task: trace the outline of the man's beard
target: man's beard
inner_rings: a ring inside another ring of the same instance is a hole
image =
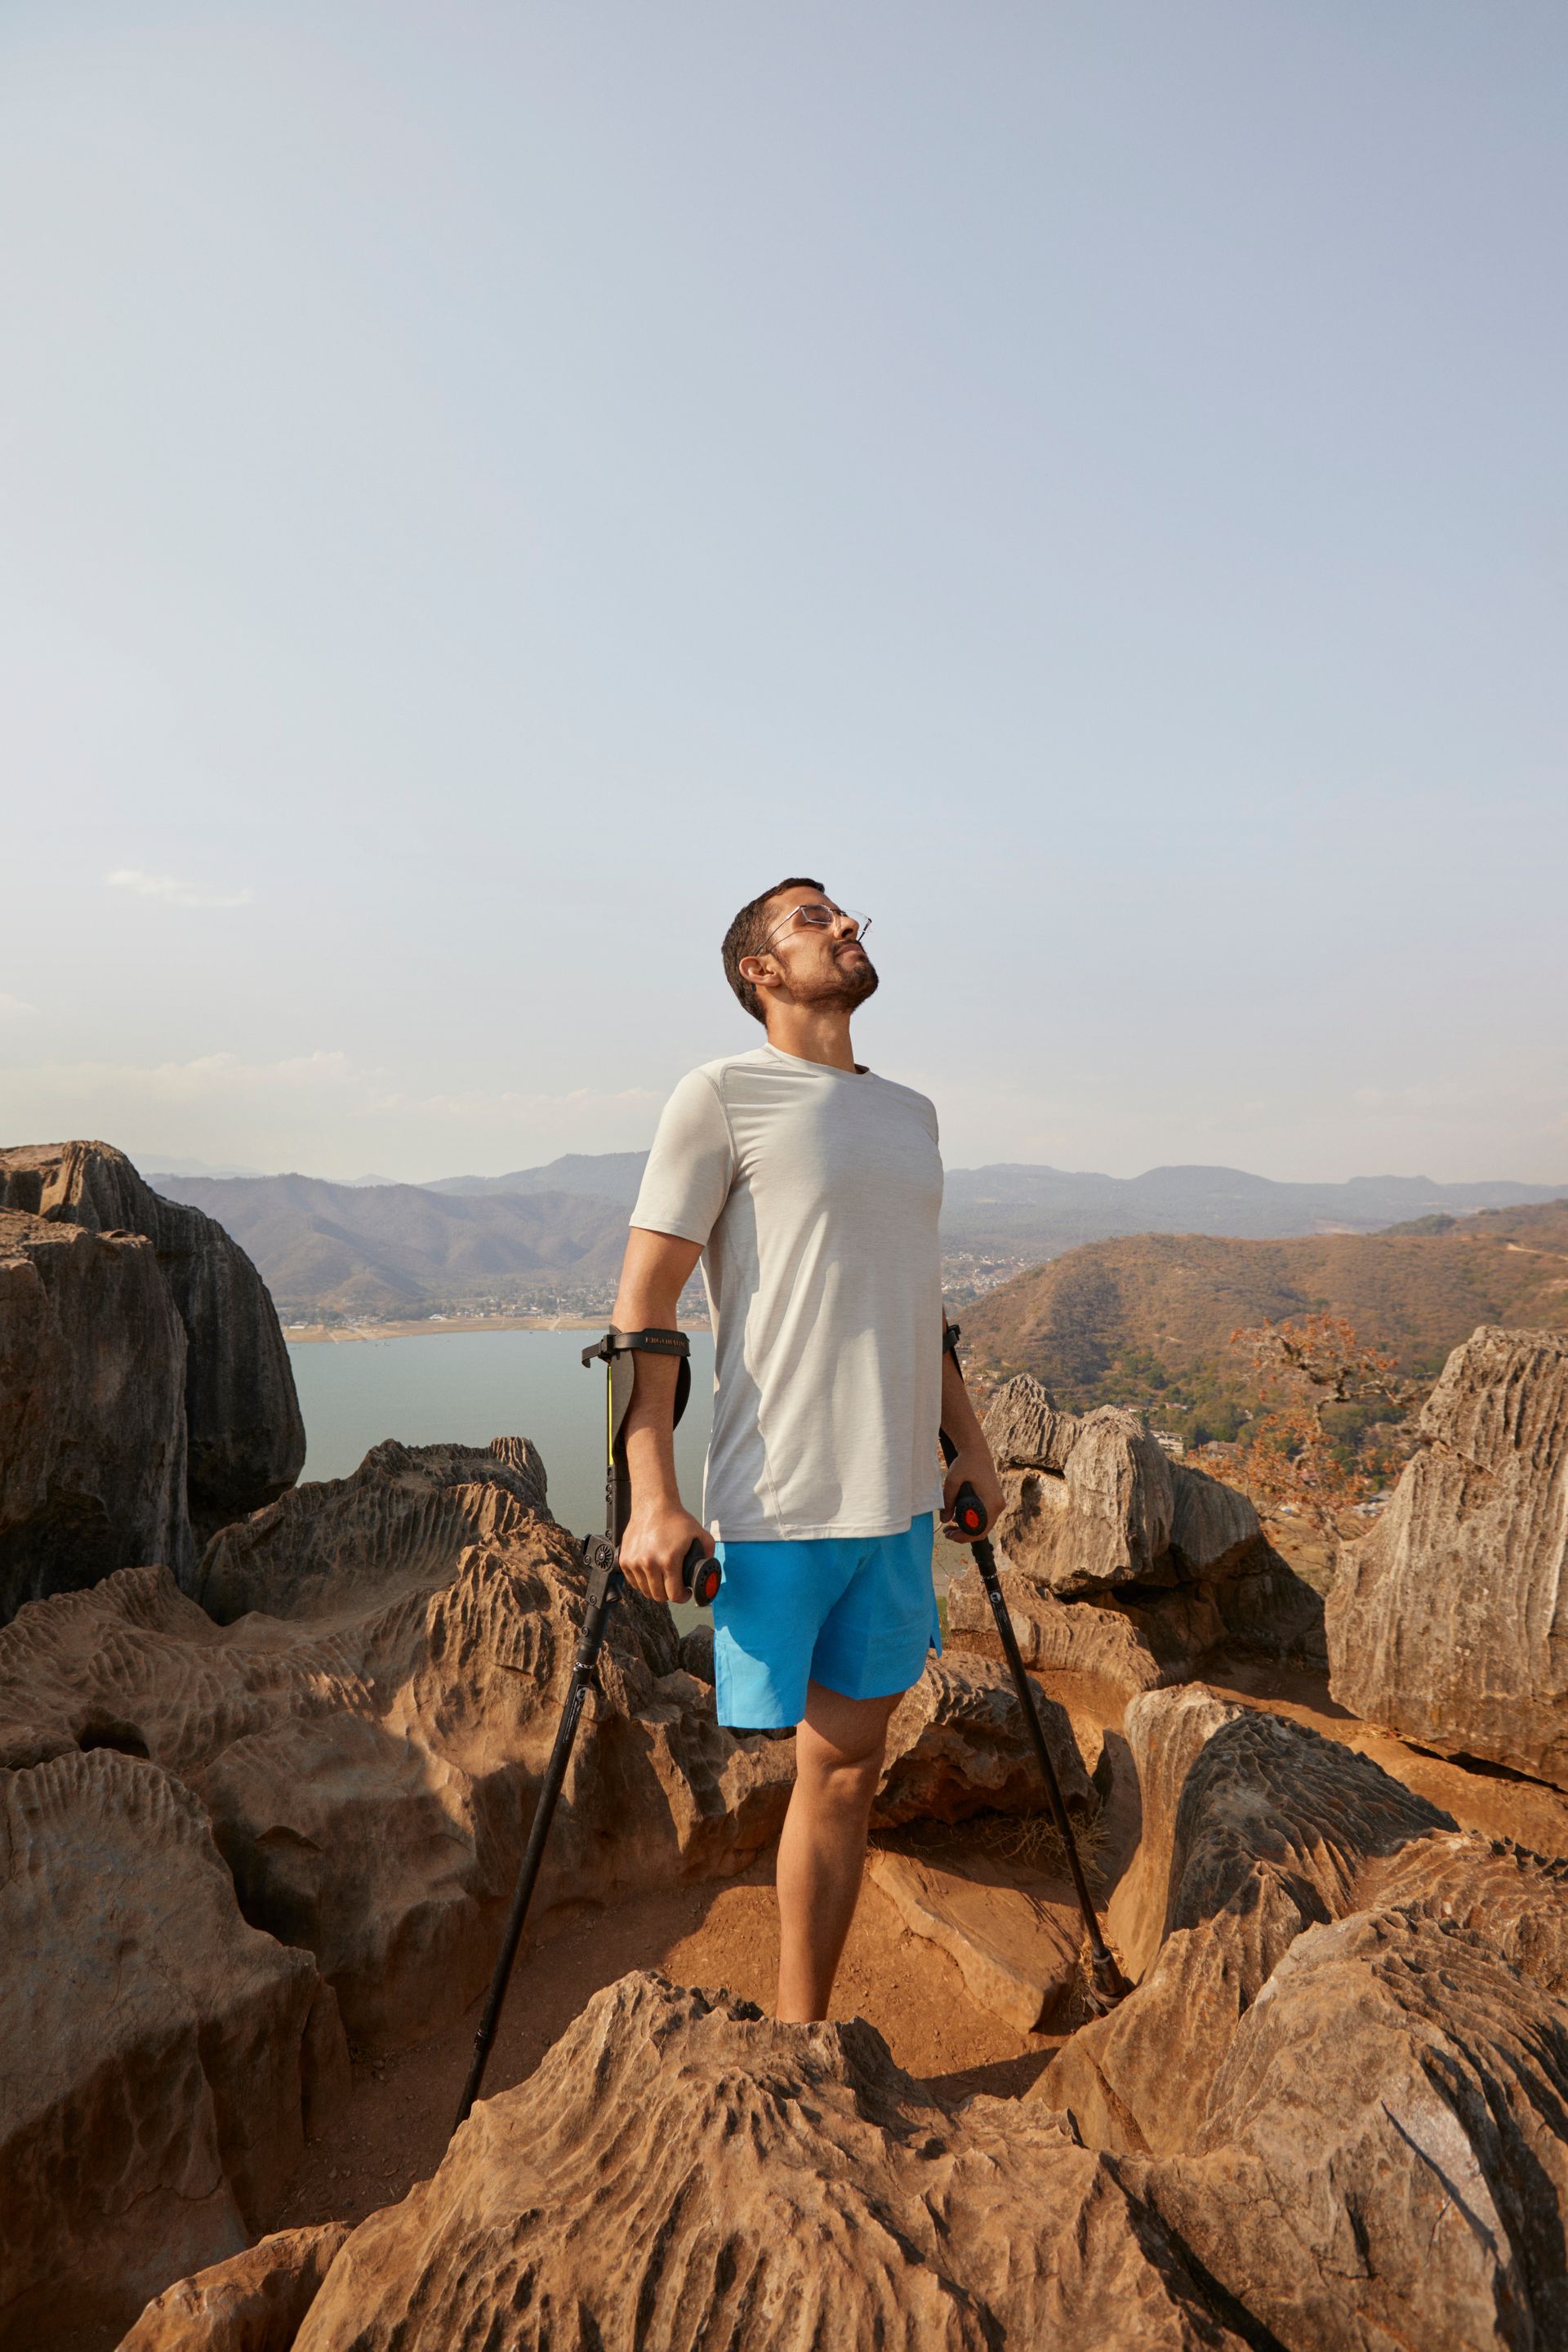
[[[858,956],[835,956],[835,977],[803,995],[796,994],[796,1002],[825,1005],[837,1004],[852,1010],[875,992],[879,985],[879,976],[868,955],[862,949]]]

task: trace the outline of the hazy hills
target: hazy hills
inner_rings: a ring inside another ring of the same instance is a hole
[[[551,1191],[588,1195],[629,1210],[635,1201],[648,1155],[646,1151],[591,1155],[568,1154],[542,1166],[490,1178],[468,1175],[433,1181],[426,1189],[446,1195],[476,1197],[506,1193],[527,1194]]]
[[[1036,1258],[1121,1234],[1190,1231],[1266,1237],[1325,1231],[1371,1231],[1430,1213],[1460,1214],[1549,1200],[1560,1189],[1500,1181],[1444,1185],[1422,1177],[1356,1178],[1342,1183],[1283,1183],[1225,1167],[1179,1166],[1158,1168],[1129,1179],[1025,1164],[999,1163],[974,1169],[948,1169],[944,1202],[944,1236],[950,1247]],[[647,1154],[566,1155],[545,1165],[492,1178],[466,1176],[439,1180],[424,1188],[451,1196],[479,1196],[552,1191],[583,1193],[631,1208]]]
[[[527,1297],[580,1286],[598,1289],[614,1281],[625,1242],[626,1211],[581,1194],[544,1191],[460,1198],[410,1185],[345,1186],[298,1175],[230,1180],[159,1176],[153,1181],[164,1194],[204,1209],[228,1230],[258,1265],[284,1321],[346,1315],[386,1318],[426,1314],[437,1306]]]
[[[1447,1351],[1483,1322],[1568,1328],[1568,1199],[1548,1204],[1485,1212],[1458,1222],[1438,1214],[1424,1229],[1282,1239],[1152,1234],[1100,1241],[1010,1279],[963,1310],[963,1338],[975,1360],[1000,1370],[1029,1370],[1073,1402],[1103,1394],[1120,1369],[1135,1384],[1157,1370],[1153,1386],[1203,1366],[1235,1364],[1227,1345],[1233,1330],[1325,1307],[1350,1318],[1363,1338],[1382,1344],[1411,1372],[1435,1370]]]
[[[234,1234],[259,1266],[286,1320],[342,1316],[393,1318],[476,1305],[591,1304],[596,1311],[617,1270],[627,1218],[647,1154],[566,1155],[543,1166],[493,1178],[460,1176],[428,1184],[335,1183],[300,1175],[223,1178],[154,1172],[151,1179],[163,1194],[202,1207]],[[1443,1186],[1421,1178],[1361,1178],[1343,1184],[1285,1184],[1225,1168],[1171,1167],[1130,1179],[1006,1164],[948,1171],[943,1232],[954,1296],[963,1296],[979,1267],[1024,1265],[1121,1235],[1182,1233],[1258,1237],[1372,1231],[1399,1221],[1550,1199],[1551,1189],[1508,1182]]]

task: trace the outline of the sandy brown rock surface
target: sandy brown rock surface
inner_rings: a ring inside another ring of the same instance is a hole
[[[1510,2347],[1558,2341],[1568,2323],[1561,2256],[1568,2197],[1568,1866],[1466,1832],[1353,1750],[1277,1716],[1239,1708],[1198,1688],[1146,1695],[1130,1707],[1126,1727],[1144,1792],[1145,1838],[1111,1913],[1131,1962],[1149,1955],[1142,1983],[1116,2011],[1072,2037],[1030,2095],[1068,2116],[1087,2143],[1147,2161],[1133,2177],[1212,2280],[1285,2346]]]
[[[151,1559],[187,1566],[193,1550],[186,1502],[185,1335],[150,1240],[93,1232],[0,1207],[0,1624],[27,1601],[90,1585],[116,1570]]]
[[[1045,2027],[1079,1981],[1084,1930],[1069,1884],[977,1853],[959,1862],[882,1846],[873,1850],[868,1865],[873,1882],[889,1896],[907,1927],[934,1942],[955,1960],[971,2000],[1025,2034]]]
[[[1327,1615],[1333,1696],[1351,1711],[1447,1754],[1476,1754],[1568,1788],[1568,1334],[1482,1328],[1451,1356],[1419,1420],[1420,1448],[1402,1475],[1391,1502],[1367,1536],[1343,1547]]]
[[[150,2304],[122,2341],[119,2352],[288,2352],[348,2232],[345,2224],[334,2222],[270,2234],[244,2252],[174,2284]]]
[[[743,2352],[805,2352],[809,2346],[989,2347],[1006,2340],[1093,2351],[1240,2344],[1208,2311],[1170,2237],[1105,2159],[1084,2149],[1047,2114],[981,2098],[955,2116],[896,2068],[867,2026],[778,2027],[745,2007],[634,1974],[596,1998],[526,2085],[480,2105],[430,2183],[357,2230],[339,2254],[296,2339],[298,2352],[440,2352],[482,2336],[504,2310],[507,2345],[726,2345]]]
[[[37,2352],[69,2324],[125,2325],[168,2278],[238,2252],[273,2217],[302,2154],[309,2123],[322,2123],[348,2091],[348,2061],[334,2000],[310,1956],[247,1926],[201,1805],[179,1781],[152,1762],[105,1748],[60,1754],[29,1769],[0,1772],[0,2344],[6,2352]]]

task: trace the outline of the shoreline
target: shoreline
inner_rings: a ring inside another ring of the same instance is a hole
[[[437,1337],[461,1333],[536,1330],[550,1331],[580,1330],[603,1331],[608,1325],[608,1317],[591,1318],[562,1314],[553,1316],[452,1317],[440,1318],[334,1326],[318,1325],[281,1326],[287,1345],[361,1343],[415,1337]],[[709,1323],[681,1319],[677,1327],[685,1331],[709,1331]]]

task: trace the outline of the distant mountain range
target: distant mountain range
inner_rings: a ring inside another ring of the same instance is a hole
[[[475,1307],[565,1305],[596,1312],[612,1288],[647,1153],[568,1154],[545,1165],[493,1178],[459,1176],[420,1186],[365,1181],[345,1185],[299,1175],[221,1178],[153,1171],[149,1179],[164,1195],[200,1206],[231,1231],[258,1264],[286,1321],[342,1317],[402,1318]],[[1282,1183],[1226,1168],[1169,1167],[1127,1180],[1021,1164],[948,1171],[942,1231],[954,1292],[1088,1244],[1134,1234],[1187,1234],[1262,1238],[1367,1233],[1425,1216],[1458,1216],[1550,1201],[1568,1188],[1501,1181],[1445,1185],[1422,1178],[1360,1178],[1338,1184]]]

